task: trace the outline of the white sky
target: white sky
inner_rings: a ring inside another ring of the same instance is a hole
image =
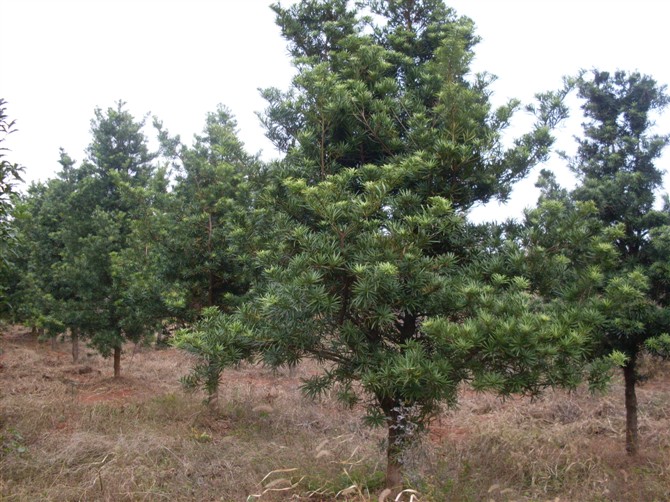
[[[265,106],[256,89],[271,86],[287,89],[293,71],[268,0],[0,0],[0,96],[8,100],[7,111],[20,129],[8,140],[9,160],[25,165],[27,181],[51,178],[57,170],[58,148],[62,147],[79,162],[90,140],[89,129],[94,107],[108,108],[121,98],[137,118],[149,113],[158,116],[172,134],[178,133],[186,143],[203,128],[205,116],[221,102],[232,109],[238,121],[241,137],[250,152],[262,150],[264,159],[276,156],[254,114]],[[670,2],[659,0],[453,0],[446,2],[460,14],[472,17],[482,38],[473,69],[498,75],[493,100],[498,104],[514,96],[527,103],[536,92],[560,87],[562,76],[575,73],[581,68],[637,70],[652,75],[659,83],[670,84],[669,41]],[[475,217],[500,219],[536,202],[532,176],[516,189],[509,206],[474,210]],[[579,133],[579,120],[562,128],[561,148],[569,149],[571,134]],[[660,132],[670,131],[670,109],[658,121]],[[665,170],[670,165],[669,154],[658,165]],[[559,168],[562,162],[554,160],[548,166]],[[154,133],[149,126],[145,132],[149,137]]]

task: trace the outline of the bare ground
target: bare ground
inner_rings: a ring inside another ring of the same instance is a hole
[[[80,364],[72,364],[69,343],[41,344],[23,328],[11,328],[0,339],[0,501],[189,501],[378,500],[383,487],[383,431],[369,430],[361,424],[362,410],[344,410],[329,398],[317,403],[305,400],[299,392],[300,379],[319,370],[313,363],[303,364],[294,376],[251,366],[225,373],[217,409],[210,409],[202,404],[203,395],[184,393],[178,380],[193,363],[188,355],[172,349],[128,348],[122,360],[122,378],[113,379],[111,362],[83,349]],[[407,482],[419,501],[670,501],[670,372],[660,366],[652,379],[639,388],[642,455],[630,459],[624,452],[623,388],[617,380],[607,395],[594,396],[584,389],[571,394],[552,390],[539,400],[511,399],[504,402],[493,396],[463,389],[458,410],[445,411],[432,425],[430,432],[405,458]]]

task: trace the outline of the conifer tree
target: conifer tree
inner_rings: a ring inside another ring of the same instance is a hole
[[[158,241],[165,266],[160,268],[159,277],[168,289],[166,305],[171,307],[171,315],[188,324],[201,316],[187,331],[177,331],[172,343],[200,357],[201,361],[183,381],[190,388],[205,386],[210,405],[216,405],[219,378],[223,369],[241,358],[249,357],[252,344],[242,341],[245,330],[240,323],[217,315],[223,312],[231,312],[244,301],[259,272],[252,259],[255,251],[273,239],[272,209],[259,207],[258,199],[268,177],[256,156],[249,155],[237,135],[237,123],[227,108],[220,105],[216,111],[208,114],[203,134],[197,135],[191,148],[181,144],[180,138],[173,138],[158,124],[163,151],[175,162],[176,183],[168,197],[164,212],[155,219],[160,233]]]
[[[134,222],[146,210],[137,197],[137,190],[146,187],[152,176],[154,154],[150,153],[141,130],[143,123],[135,121],[131,114],[124,109],[124,103],[119,102],[116,108],[97,109],[91,124],[92,142],[88,150],[88,157],[79,167],[62,149],[60,159],[62,169],[57,178],[45,184],[32,187],[24,205],[21,217],[24,241],[27,247],[26,272],[21,289],[25,298],[32,291],[32,313],[55,334],[69,328],[73,337],[73,358],[77,358],[78,338],[81,333],[105,356],[114,354],[114,375],[120,376],[120,359],[123,343],[127,340],[138,341],[150,331],[156,320],[147,314],[145,297],[129,294],[128,284],[133,272],[127,260],[120,266],[132,242]]]
[[[225,354],[248,358],[250,349],[272,366],[293,365],[305,356],[327,362],[325,373],[304,383],[306,392],[315,397],[331,387],[349,406],[361,401],[368,405],[368,421],[387,427],[387,486],[402,485],[402,452],[443,403],[454,404],[458,383],[469,380],[478,388],[491,388],[501,393],[537,393],[546,385],[576,385],[591,342],[573,315],[552,309],[530,292],[528,279],[505,274],[503,256],[494,256],[482,230],[467,222],[467,210],[476,204],[507,197],[514,182],[545,156],[552,141],[549,128],[566,113],[559,94],[539,95],[534,128],[505,149],[500,138],[519,102],[513,101],[495,111],[488,102],[490,77],[469,72],[475,41],[472,21],[458,17],[440,1],[362,2],[379,20],[370,28],[367,18],[343,0],[306,0],[287,8],[273,5],[298,71],[289,91],[264,90],[269,107],[261,117],[270,138],[287,156],[272,172],[274,181],[259,200],[275,210],[276,242],[257,256],[266,269],[250,300],[237,312],[247,330],[231,320],[203,323],[237,327],[227,333]],[[217,360],[222,364],[234,364],[234,357]]]
[[[13,227],[11,215],[17,194],[15,185],[22,180],[21,176],[23,168],[16,163],[13,163],[5,158],[7,149],[3,144],[7,136],[15,131],[15,121],[10,120],[6,112],[6,101],[0,97],[0,316],[7,315],[11,307],[7,300],[7,295],[9,294],[8,285],[18,279],[13,273],[10,263],[16,258],[15,248],[16,244],[16,233]]]
[[[655,164],[670,140],[670,136],[652,133],[653,114],[664,109],[670,101],[664,87],[659,85],[649,76],[621,71],[612,73],[595,70],[581,75],[577,82],[579,96],[583,101],[582,109],[587,120],[583,125],[583,137],[578,140],[577,154],[569,162],[580,183],[570,195],[576,201],[591,201],[595,206],[600,224],[616,232],[614,241],[618,252],[618,259],[615,264],[604,271],[606,275],[600,293],[602,297],[600,308],[603,318],[600,332],[603,351],[618,350],[627,357],[623,370],[625,385],[626,429],[626,451],[635,455],[639,447],[637,417],[636,385],[639,380],[638,359],[645,347],[667,354],[670,328],[668,305],[670,278],[667,264],[670,258],[667,236],[670,229],[670,209],[666,195],[664,209],[654,207],[656,193],[662,186],[663,173]]]
[[[144,121],[138,121],[124,108],[125,103],[119,102],[115,108],[96,109],[91,125],[92,141],[87,151],[88,157],[81,167],[84,174],[73,197],[73,203],[87,213],[79,221],[81,235],[78,240],[78,249],[71,249],[73,261],[79,264],[81,272],[78,285],[81,310],[84,314],[84,328],[90,337],[90,342],[104,355],[114,355],[114,376],[120,376],[120,356],[125,340],[138,341],[151,332],[155,319],[135,316],[137,306],[133,304],[123,280],[123,269],[115,265],[115,261],[128,246],[134,220],[142,209],[132,195],[134,188],[146,187],[153,175],[155,154],[149,151],[146,138],[142,131]]]
[[[66,299],[68,289],[62,279],[60,258],[63,245],[61,238],[64,228],[64,222],[68,212],[67,199],[73,189],[70,179],[74,162],[61,148],[59,161],[64,168],[57,178],[44,183],[32,183],[17,203],[12,214],[17,238],[18,252],[12,268],[16,276],[11,293],[13,306],[12,313],[12,321],[24,324],[42,332],[49,337],[54,337],[70,326],[67,321],[61,322],[69,311],[63,304]]]
[[[157,225],[162,229],[159,241],[166,266],[162,268],[163,280],[173,293],[173,303],[181,306],[183,320],[192,320],[201,308],[216,306],[229,310],[236,306],[250,287],[252,273],[249,253],[246,249],[255,238],[250,227],[252,212],[252,186],[258,172],[258,159],[247,153],[237,135],[237,123],[227,107],[219,106],[216,111],[207,114],[203,135],[196,135],[192,148],[182,145],[179,138],[172,138],[158,123],[164,151],[175,163],[175,184],[167,200],[167,206]]]

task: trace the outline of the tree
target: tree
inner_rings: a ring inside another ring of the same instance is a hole
[[[5,284],[9,283],[5,280],[11,269],[10,264],[15,256],[13,250],[16,243],[16,236],[13,228],[11,214],[14,200],[17,195],[15,187],[17,182],[21,182],[22,167],[6,159],[5,153],[8,149],[2,145],[8,135],[15,131],[15,121],[10,121],[6,113],[6,101],[0,97],[0,275],[1,281],[0,292],[2,296],[0,300],[0,313],[4,313],[9,307],[6,301],[6,296]]]
[[[442,403],[455,404],[458,384],[470,380],[476,389],[493,389],[501,394],[536,393],[548,385],[577,385],[581,372],[575,368],[588,354],[589,340],[586,329],[575,328],[575,317],[539,303],[528,289],[527,279],[503,274],[504,262],[491,259],[483,248],[473,248],[471,230],[446,199],[434,196],[424,201],[400,186],[412,164],[408,162],[397,165],[371,166],[345,170],[311,187],[302,180],[287,180],[288,200],[314,223],[287,225],[281,247],[267,257],[266,285],[259,297],[241,313],[249,326],[253,326],[264,361],[272,365],[295,364],[305,356],[329,363],[324,374],[307,381],[304,388],[308,395],[317,396],[333,387],[344,404],[366,403],[369,423],[388,427],[387,484],[392,487],[402,484],[402,451],[425,428]],[[435,252],[435,242],[445,249],[466,249],[458,256],[452,251]]]
[[[501,136],[518,104],[515,100],[494,111],[488,101],[490,76],[472,75],[469,69],[475,37],[471,20],[457,17],[439,1],[364,2],[380,20],[369,35],[366,18],[342,0],[303,1],[287,9],[274,5],[277,21],[289,43],[298,72],[289,91],[265,90],[269,105],[262,118],[270,139],[287,153],[283,162],[273,170],[276,182],[269,185],[263,199],[276,210],[277,239],[274,247],[257,254],[266,271],[255,287],[253,298],[236,313],[253,334],[253,348],[269,365],[294,365],[304,356],[327,362],[325,373],[306,382],[304,389],[313,397],[334,386],[343,403],[367,402],[369,422],[387,426],[387,486],[398,487],[402,482],[402,451],[443,403],[455,404],[457,385],[463,381],[504,393],[535,393],[547,385],[576,385],[590,344],[588,332],[568,314],[553,310],[528,291],[529,280],[505,274],[503,256],[493,256],[484,230],[466,222],[467,210],[476,204],[507,197],[514,182],[545,157],[552,140],[549,129],[565,113],[560,94],[539,95],[535,127],[505,150]]]
[[[155,218],[160,237],[159,242],[165,265],[162,270],[164,280],[174,293],[174,303],[182,306],[180,317],[191,322],[203,307],[217,306],[226,310],[232,309],[248,291],[253,277],[248,249],[257,238],[251,229],[253,184],[258,176],[258,159],[246,153],[243,143],[238,139],[236,121],[228,109],[220,105],[216,111],[207,115],[203,135],[196,135],[193,147],[183,146],[178,138],[170,138],[158,123],[165,154],[177,160],[175,184],[167,199],[164,211]]]
[[[146,209],[145,200],[134,197],[134,189],[142,189],[148,185],[154,170],[153,161],[157,155],[149,152],[146,138],[142,132],[144,121],[137,122],[131,114],[123,108],[125,103],[119,102],[116,108],[108,108],[104,114],[101,109],[96,109],[91,128],[93,140],[88,149],[88,158],[81,168],[88,174],[77,195],[87,201],[81,206],[94,208],[86,222],[87,230],[85,235],[79,239],[80,250],[77,254],[85,274],[82,278],[85,307],[88,313],[86,331],[91,335],[91,342],[104,355],[114,354],[114,376],[120,376],[120,355],[125,340],[138,341],[152,332],[157,321],[151,316],[136,316],[138,306],[142,305],[142,296],[129,295],[125,278],[126,268],[117,266],[117,259],[129,247],[133,221]]]
[[[69,259],[68,249],[76,249],[81,230],[78,224],[84,208],[73,206],[71,200],[82,175],[81,171],[74,167],[75,161],[61,148],[59,160],[62,168],[57,177],[46,182],[31,185],[25,198],[17,209],[16,221],[22,246],[22,260],[19,267],[21,277],[18,283],[17,320],[45,331],[46,336],[54,338],[69,328],[72,338],[72,353],[74,362],[78,361],[79,335],[82,325],[82,316],[78,304],[77,277],[80,272],[77,265]]]
[[[597,209],[597,216],[603,226],[618,230],[615,242],[620,258],[606,273],[606,279],[601,290],[602,300],[600,307],[604,320],[600,333],[604,351],[619,350],[627,356],[623,369],[625,388],[626,423],[626,449],[629,454],[636,454],[639,447],[637,416],[636,384],[639,380],[638,359],[645,346],[661,350],[670,328],[668,305],[670,278],[667,264],[670,257],[667,238],[670,222],[670,209],[667,198],[663,209],[654,209],[655,193],[662,185],[662,172],[654,164],[670,140],[670,136],[651,133],[653,113],[661,111],[670,101],[665,89],[648,76],[620,71],[612,73],[596,70],[581,75],[577,81],[578,95],[583,101],[582,109],[587,120],[583,125],[583,138],[577,140],[577,154],[569,163],[580,183],[570,195],[576,201],[592,201]]]
[[[169,304],[176,307],[171,313],[183,322],[192,323],[199,314],[200,319],[188,329],[176,333],[172,344],[199,356],[203,360],[184,381],[188,388],[205,387],[210,405],[216,405],[219,379],[224,368],[242,358],[251,357],[251,346],[238,322],[216,314],[231,312],[245,300],[259,273],[253,259],[254,253],[266,243],[273,241],[272,211],[260,207],[258,200],[268,177],[257,158],[246,153],[243,143],[237,138],[237,124],[227,108],[219,106],[216,112],[208,114],[203,136],[196,136],[193,147],[183,146],[178,138],[172,138],[159,126],[163,150],[168,156],[176,159],[176,181],[163,213],[156,218],[162,257],[166,265],[160,272],[161,280],[170,288]]]
[[[149,314],[148,301],[150,295],[137,293],[151,283],[135,281],[131,283],[130,279],[137,279],[132,266],[130,247],[137,241],[133,239],[136,220],[146,213],[148,201],[140,197],[152,179],[154,154],[149,153],[142,130],[143,122],[136,122],[130,113],[124,109],[124,103],[119,102],[116,108],[96,109],[91,129],[93,140],[87,151],[88,157],[79,167],[62,149],[60,159],[62,169],[58,177],[44,185],[33,187],[27,201],[24,235],[31,248],[26,277],[35,279],[26,285],[40,292],[37,312],[54,332],[70,329],[73,337],[73,358],[78,358],[78,336],[83,335],[105,356],[114,355],[114,375],[119,377],[121,350],[125,340],[138,341],[152,330],[157,320]]]

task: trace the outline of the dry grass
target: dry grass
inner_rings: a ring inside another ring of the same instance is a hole
[[[299,379],[319,369],[309,364],[300,367],[295,378],[254,367],[225,372],[217,410],[202,406],[202,395],[184,394],[177,379],[189,369],[190,357],[178,351],[145,349],[124,355],[121,379],[113,380],[111,364],[95,355],[84,356],[80,365],[71,365],[68,344],[59,344],[56,351],[35,341],[30,335],[15,331],[3,336],[0,375],[0,499],[4,501],[125,501],[192,500],[196,501],[376,500],[382,488],[384,463],[382,431],[371,431],[361,426],[361,410],[343,410],[329,400],[318,403],[306,402],[299,393]],[[571,395],[553,391],[534,403],[519,399],[502,402],[493,396],[463,391],[460,409],[445,413],[434,423],[430,435],[405,456],[407,479],[422,501],[524,501],[670,501],[670,386],[663,368],[639,390],[642,456],[630,460],[623,452],[623,390],[618,382],[607,396],[594,396],[583,390]]]

